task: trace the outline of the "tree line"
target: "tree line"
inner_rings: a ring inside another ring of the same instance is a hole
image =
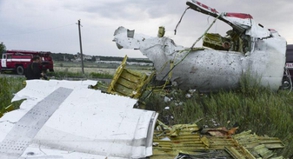
[[[78,53],[74,55],[75,54],[63,53],[51,53],[53,60],[58,61],[73,61],[79,57],[77,56],[81,55]],[[106,56],[89,56],[92,58],[87,58],[87,61],[93,61],[93,62],[98,60],[103,61],[121,61],[125,58],[124,57]],[[132,62],[137,62],[152,63],[151,61],[146,58],[128,58],[127,61]],[[2,41],[0,44],[0,58],[2,58],[2,54],[6,51],[6,47],[4,43]],[[87,56],[89,55],[84,55]]]
[[[75,55],[67,53],[52,53],[51,55],[53,59],[53,60],[58,61],[72,61],[76,59],[79,55],[77,54]],[[86,61],[93,61],[91,62],[100,61],[121,61],[125,58],[123,57],[107,56],[94,56],[93,54],[89,60],[87,57]],[[152,63],[151,61],[146,58],[128,58],[127,61],[130,62],[137,62]],[[87,54],[86,56],[88,56]]]

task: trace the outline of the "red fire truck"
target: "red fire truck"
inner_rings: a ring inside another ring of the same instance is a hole
[[[2,54],[1,65],[0,70],[1,68],[1,72],[6,71],[15,71],[17,74],[22,75],[24,74],[24,71],[31,62],[32,57],[37,56],[38,56],[41,58],[42,62],[42,70],[46,71],[48,70],[52,72],[53,70],[54,72],[53,65],[53,60],[50,54],[52,53],[48,52],[40,52],[32,51],[14,50],[8,50]]]

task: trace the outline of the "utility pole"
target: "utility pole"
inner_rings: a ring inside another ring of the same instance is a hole
[[[81,56],[82,70],[82,74],[84,74],[84,66],[83,57],[82,46],[81,33],[80,24],[80,20],[78,20],[78,25],[79,35],[80,49]]]

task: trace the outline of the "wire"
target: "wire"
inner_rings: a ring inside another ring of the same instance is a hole
[[[183,13],[179,21],[176,26],[174,31],[174,35],[176,35],[177,31],[177,29],[183,18],[183,17],[188,9],[190,9],[190,7],[187,7]]]
[[[39,32],[51,30],[62,28],[73,25],[75,25],[75,23],[71,23],[71,24],[64,25],[50,28],[42,29],[33,31],[20,33],[8,34],[0,34],[0,36],[9,36],[18,35],[27,34]]]

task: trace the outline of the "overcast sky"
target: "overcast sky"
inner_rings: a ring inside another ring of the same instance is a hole
[[[172,38],[176,44],[188,47],[197,39],[212,22],[213,18],[191,10],[188,10],[179,27],[176,36],[174,34],[174,29],[182,14],[186,7],[186,0],[42,0],[0,0],[0,42],[3,42],[8,50],[16,49],[21,50],[50,51],[56,53],[67,53],[74,54],[80,52],[77,21],[80,19],[83,27],[81,28],[82,38],[83,53],[90,55],[115,56],[123,56],[126,54],[130,57],[143,57],[140,51],[126,50],[118,50],[113,40],[113,33],[120,25],[130,29],[135,29],[135,33],[141,33],[152,36],[157,36],[158,26],[165,26],[166,30],[165,36]],[[247,13],[251,14],[256,22],[260,23],[266,27],[275,29],[286,39],[289,44],[293,42],[293,0],[287,0],[199,0],[205,4],[216,9],[220,12],[234,12]],[[209,32],[219,32],[224,35],[229,26],[219,21]]]

